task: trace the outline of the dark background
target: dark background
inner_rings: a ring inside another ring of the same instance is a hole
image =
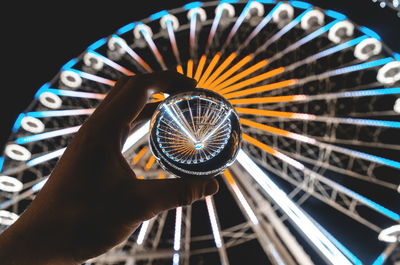
[[[142,1],[128,1],[114,0],[110,1],[55,1],[51,4],[14,1],[2,7],[1,16],[1,77],[0,116],[0,149],[4,146],[16,117],[31,101],[36,90],[56,75],[62,65],[82,52],[89,45],[99,39],[112,33],[122,26],[136,20],[142,19],[157,11],[179,7],[191,1],[156,1],[152,0]],[[308,2],[326,9],[331,9],[342,12],[358,24],[366,26],[380,34],[384,42],[395,51],[400,52],[400,20],[394,11],[388,8],[380,9],[379,4],[368,0],[314,0]]]

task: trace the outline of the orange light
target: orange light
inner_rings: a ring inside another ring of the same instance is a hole
[[[147,171],[151,168],[155,161],[155,157],[152,155],[148,161],[144,169],[146,171]]]
[[[236,53],[235,52],[231,54],[230,54],[226,60],[219,66],[207,80],[204,84],[203,86],[204,88],[208,88],[210,85],[222,72],[236,57]]]
[[[215,87],[225,80],[242,67],[246,64],[252,59],[252,55],[248,55],[242,59],[223,74],[213,82],[212,82],[208,88],[212,90],[215,90]]]
[[[275,97],[263,97],[253,98],[233,99],[228,101],[233,105],[246,104],[271,103],[282,102],[288,102],[297,100],[296,96],[277,96]]]
[[[183,74],[184,74],[183,69],[184,68],[180,65],[177,65],[176,68],[178,73]]]
[[[147,151],[147,147],[146,146],[142,148],[133,158],[131,162],[132,164],[136,164],[140,159],[146,152]]]
[[[277,117],[292,118],[297,113],[287,112],[277,111],[273,111],[261,109],[243,108],[235,108],[235,110],[239,113],[247,114],[251,114],[265,116]]]
[[[198,67],[197,67],[194,79],[198,81],[199,81],[200,77],[204,67],[207,57],[204,55],[202,55],[199,62]]]
[[[164,94],[160,93],[155,93],[154,95],[153,93],[150,99],[150,101],[151,103],[163,101],[165,98]]]
[[[230,170],[226,170],[225,169],[224,174],[230,184],[235,184],[235,182],[230,172],[228,171]]]
[[[143,180],[145,178],[142,176],[137,176],[137,179]]]
[[[215,87],[215,90],[218,91],[223,89],[237,81],[247,76],[263,67],[267,65],[268,61],[267,60],[263,60],[252,66],[232,77]]]
[[[225,94],[242,88],[256,83],[262,81],[271,77],[279,74],[283,72],[284,72],[284,67],[280,67],[280,68],[275,69],[262,74],[249,79],[245,80],[234,85],[228,87],[218,92],[222,93],[220,94]]]
[[[193,60],[191,59],[189,59],[187,65],[187,77],[192,78],[193,74]]]
[[[272,148],[259,141],[244,133],[242,134],[242,138],[255,146],[273,155],[277,154],[276,153],[276,151]]]
[[[259,129],[273,133],[283,136],[288,136],[291,134],[288,131],[277,128],[263,124],[245,119],[241,118],[240,120],[241,124],[245,125]]]
[[[284,87],[285,87],[293,85],[297,83],[297,79],[289,79],[291,80],[287,80],[258,87],[252,88],[226,94],[223,96],[227,99],[243,96],[252,94],[259,93]]]
[[[200,81],[199,81],[197,86],[201,88],[203,88],[204,83],[207,79],[211,73],[215,66],[218,62],[221,56],[221,53],[219,52],[217,52],[215,56],[213,58],[202,76],[201,75]]]
[[[164,174],[160,174],[158,177],[158,179],[165,179],[165,175]]]

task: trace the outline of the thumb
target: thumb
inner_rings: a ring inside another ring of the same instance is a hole
[[[215,194],[219,188],[218,182],[215,178],[203,180],[204,179],[188,179],[179,178],[175,179],[149,180],[143,180],[137,181],[137,189],[141,194],[140,198],[144,200],[148,213],[157,214],[162,211],[181,206],[189,205],[198,200],[206,196]]]

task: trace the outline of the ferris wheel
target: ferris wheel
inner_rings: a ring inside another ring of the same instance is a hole
[[[235,162],[218,177],[221,184],[219,193],[189,206],[168,211],[144,222],[127,240],[103,255],[91,260],[85,264],[338,264],[398,264],[400,260],[400,86],[400,55],[386,46],[379,35],[370,29],[356,24],[343,14],[298,1],[276,1],[272,0],[246,1],[227,0],[219,2],[194,2],[175,9],[160,11],[146,18],[123,26],[113,34],[96,41],[77,57],[66,63],[55,77],[38,89],[32,102],[17,118],[0,160],[0,233],[15,221],[29,205],[45,183],[57,161],[76,132],[121,76],[171,69],[197,80],[199,89],[214,93],[234,107],[240,121],[242,144]],[[138,178],[175,178],[158,164],[149,144],[150,120],[130,135],[122,151]],[[178,156],[186,164],[203,162]],[[162,102],[166,96],[155,94],[152,100]],[[159,136],[160,141],[168,147],[168,138]],[[209,109],[222,108],[216,104],[207,103]],[[211,139],[217,145],[223,146],[227,142]]]

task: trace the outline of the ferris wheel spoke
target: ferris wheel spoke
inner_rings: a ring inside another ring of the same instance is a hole
[[[18,138],[15,141],[15,143],[20,144],[24,144],[47,139],[61,136],[76,133],[79,129],[82,126],[75,126],[73,127],[72,127],[61,129],[50,131],[49,131],[42,133],[31,135]]]
[[[131,76],[129,75],[134,75],[135,73],[120,65],[106,57],[93,50],[89,50],[88,53],[89,54],[94,57],[98,59],[109,66],[118,71],[126,75]]]

